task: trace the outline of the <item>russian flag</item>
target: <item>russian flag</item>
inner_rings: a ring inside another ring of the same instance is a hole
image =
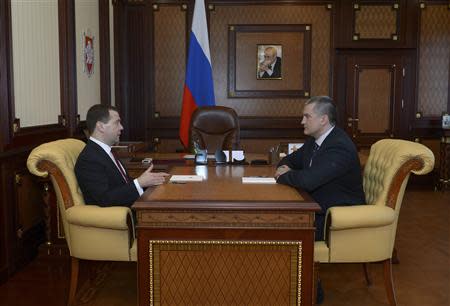
[[[200,106],[214,106],[215,102],[212,73],[207,24],[204,0],[196,0],[195,4],[189,44],[187,66],[183,98],[179,136],[185,148],[187,148],[189,143],[189,131],[191,116],[195,109]]]

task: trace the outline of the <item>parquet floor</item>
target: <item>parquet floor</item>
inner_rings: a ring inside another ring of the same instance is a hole
[[[405,196],[399,222],[396,245],[400,264],[394,265],[393,272],[398,304],[405,306],[449,306],[450,278],[449,219],[450,213],[450,193],[428,191],[408,190]],[[7,283],[0,286],[0,306],[64,306],[69,280],[68,260],[46,260],[39,257],[23,270],[15,274]],[[78,296],[78,306],[133,306],[137,304],[136,263],[105,263],[98,265],[85,264],[81,274],[82,280]],[[361,265],[353,264],[324,264],[319,267],[325,294],[324,306],[388,306],[383,283],[382,266],[378,264],[371,265],[373,284],[370,288],[366,286]],[[95,269],[95,273],[89,272]]]

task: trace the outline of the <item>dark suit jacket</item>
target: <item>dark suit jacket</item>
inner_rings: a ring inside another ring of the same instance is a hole
[[[75,173],[86,204],[93,204],[101,206],[130,206],[140,196],[134,184],[133,180],[129,177],[129,183],[126,183],[114,162],[102,148],[90,139],[87,144],[79,156],[75,166]]]
[[[314,157],[311,167],[309,167],[315,141],[313,137],[308,138],[303,146],[295,152],[287,156],[280,161],[279,165],[287,165],[293,170],[281,175],[276,182],[300,188],[308,192],[312,197],[321,206],[323,214],[331,206],[365,204],[365,196],[363,190],[360,162],[355,146],[349,137],[342,129],[335,127],[325,139]]]
[[[278,57],[277,58],[275,65],[272,70],[273,70],[273,72],[271,76],[266,72],[265,71],[261,78],[280,78],[281,76],[281,59],[282,58]]]

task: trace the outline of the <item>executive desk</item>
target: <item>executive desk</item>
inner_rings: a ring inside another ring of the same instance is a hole
[[[206,176],[204,181],[179,184],[168,183],[147,190],[133,206],[137,213],[139,305],[313,305],[313,277],[314,213],[320,207],[307,196],[285,185],[241,184],[242,176],[272,176],[274,169],[270,166],[172,166],[171,174],[197,174]]]

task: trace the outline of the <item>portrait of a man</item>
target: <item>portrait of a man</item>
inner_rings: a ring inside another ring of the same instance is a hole
[[[282,79],[282,45],[258,45],[257,51],[258,53],[257,79]]]

